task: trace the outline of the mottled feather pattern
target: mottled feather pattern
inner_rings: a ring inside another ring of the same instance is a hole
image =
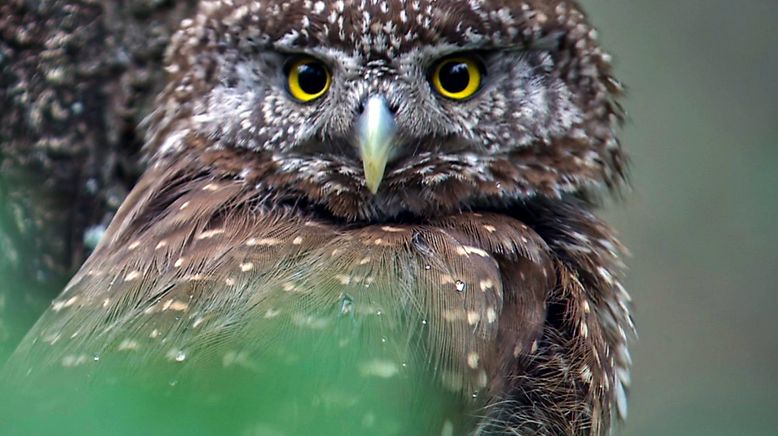
[[[151,173],[155,181],[185,188],[185,192],[167,193],[137,207],[155,209],[157,220],[145,234],[165,229],[153,240],[139,241],[112,233],[94,256],[53,304],[46,331],[38,333],[45,343],[73,342],[63,347],[63,356],[46,356],[72,360],[74,348],[98,355],[111,347],[128,348],[127,338],[177,336],[176,347],[163,354],[168,357],[187,351],[196,359],[199,350],[186,350],[190,342],[195,349],[203,346],[197,330],[213,334],[225,326],[240,331],[245,325],[270,314],[292,318],[312,316],[320,306],[336,308],[345,293],[383,313],[389,324],[401,326],[414,336],[423,325],[444,327],[428,329],[432,336],[423,338],[434,367],[465,395],[502,381],[488,379],[481,366],[507,365],[509,361],[497,361],[496,339],[501,314],[507,311],[503,288],[500,270],[520,261],[541,271],[548,263],[546,244],[527,226],[501,215],[461,215],[421,225],[381,225],[340,229],[325,222],[309,220],[293,210],[266,210],[241,201],[239,191],[229,182],[203,180],[183,185]],[[515,310],[542,307],[544,290],[550,286],[549,271],[534,276],[530,267],[520,283],[536,290],[530,304],[523,304]],[[97,310],[105,316],[91,318],[93,325],[83,323],[82,310]],[[164,346],[152,342],[149,353],[137,345],[141,361]],[[537,321],[534,335],[515,344],[525,348],[538,336],[542,319]],[[528,335],[523,329],[509,329],[500,335]],[[224,212],[208,215],[201,214],[206,203],[207,210]],[[217,298],[222,291],[232,294],[229,300]],[[324,272],[315,267],[323,262],[330,266]],[[214,273],[218,271],[222,281],[215,283]],[[120,214],[135,215],[133,211],[121,210]],[[404,322],[391,316],[410,318]],[[457,253],[446,258],[440,253]],[[398,302],[406,303],[392,311]]]
[[[608,434],[615,420],[625,417],[630,360],[627,344],[634,334],[629,297],[620,282],[624,250],[607,225],[593,214],[599,196],[621,188],[627,164],[615,133],[624,116],[618,102],[622,90],[580,7],[571,0],[465,1],[286,1],[224,0],[202,1],[197,15],[184,21],[167,54],[170,79],[146,125],[148,169],[124,203],[97,249],[25,340],[9,366],[14,373],[30,378],[52,366],[88,367],[91,356],[121,355],[130,371],[156,360],[178,364],[175,370],[194,375],[202,365],[241,365],[250,370],[272,343],[281,343],[298,332],[326,329],[356,309],[369,319],[365,340],[381,340],[380,332],[393,331],[406,339],[390,349],[385,359],[421,367],[462,403],[465,426],[456,427],[456,434]],[[353,134],[366,97],[382,95],[396,123],[397,148],[376,193],[369,191]],[[482,90],[470,99],[454,102],[435,94],[427,78],[431,64],[455,53],[477,54],[489,72]],[[306,105],[291,100],[284,86],[282,68],[289,57],[311,55],[332,70],[333,85],[325,97]]]

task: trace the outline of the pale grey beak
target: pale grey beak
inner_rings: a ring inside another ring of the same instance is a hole
[[[394,134],[396,129],[394,117],[385,99],[379,96],[371,96],[366,103],[364,111],[360,116],[357,123],[359,149],[364,169],[366,185],[373,194],[377,193],[380,184],[383,178],[386,165],[392,154]]]

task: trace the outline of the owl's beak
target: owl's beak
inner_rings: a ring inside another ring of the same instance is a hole
[[[366,185],[373,194],[377,193],[380,184],[383,178],[386,165],[391,157],[395,127],[395,120],[384,98],[377,96],[371,96],[366,103],[363,113],[359,117],[357,126],[358,132],[358,144],[364,170]]]

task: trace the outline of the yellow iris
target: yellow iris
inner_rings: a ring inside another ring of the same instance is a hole
[[[433,71],[431,80],[437,92],[446,97],[455,100],[463,100],[472,96],[480,89],[482,73],[478,63],[473,59],[465,57],[454,57],[452,58],[447,58],[439,62]]]
[[[293,97],[302,102],[310,102],[324,95],[330,87],[332,78],[330,73],[326,66],[320,61],[312,58],[303,58],[295,61],[290,64],[287,70],[288,82],[288,90]]]

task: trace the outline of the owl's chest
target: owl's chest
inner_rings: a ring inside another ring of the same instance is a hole
[[[204,230],[195,235],[182,263],[172,271],[174,286],[168,293],[188,292],[175,300],[193,302],[187,310],[194,328],[225,328],[238,332],[262,331],[266,341],[282,341],[298,335],[325,338],[338,337],[344,346],[379,344],[386,368],[398,368],[412,360],[436,373],[444,385],[454,391],[468,393],[489,389],[505,361],[501,348],[513,349],[519,339],[505,329],[516,329],[516,318],[524,318],[520,311],[533,312],[523,330],[533,331],[544,308],[543,296],[549,287],[549,267],[542,240],[531,229],[508,217],[497,215],[465,214],[422,225],[377,225],[339,229],[313,221],[274,221],[248,227],[243,238],[232,240],[219,259],[198,259],[197,252],[210,251],[202,247],[214,244],[214,230]],[[158,315],[171,298],[161,300]],[[266,346],[254,344],[253,348],[262,351]]]
[[[262,217],[240,223],[227,220],[191,231],[170,224],[168,231],[152,229],[155,240],[129,246],[100,262],[89,262],[53,307],[53,318],[41,338],[55,337],[70,350],[90,349],[90,353],[122,353],[136,365],[150,359],[196,367],[201,362],[257,367],[269,360],[305,356],[347,361],[363,378],[391,379],[413,373],[432,374],[435,384],[469,401],[499,389],[510,351],[533,338],[544,309],[543,296],[550,285],[544,277],[549,266],[542,238],[515,219],[499,215],[464,214],[421,225],[377,225],[342,229],[315,221]]]

